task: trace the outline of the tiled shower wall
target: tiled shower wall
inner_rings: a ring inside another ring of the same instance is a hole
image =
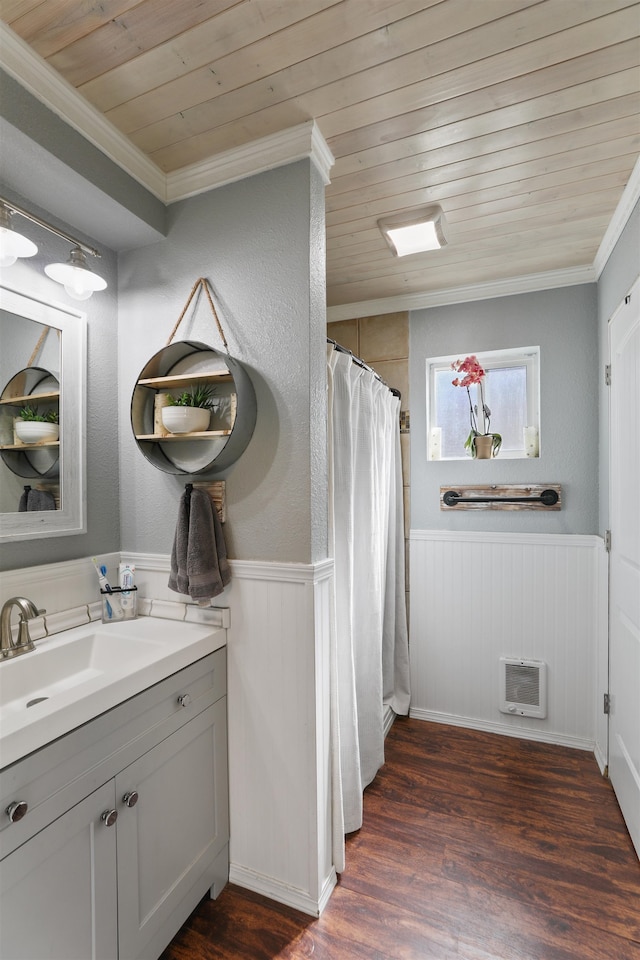
[[[409,317],[407,312],[390,314],[339,321],[328,324],[327,332],[328,336],[363,360],[375,370],[389,386],[398,389],[401,394],[401,412],[400,417],[405,527],[405,548],[407,613],[409,609],[409,552],[410,460],[409,373]]]

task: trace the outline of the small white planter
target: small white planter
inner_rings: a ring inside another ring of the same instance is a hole
[[[165,406],[161,411],[163,426],[173,434],[183,434],[206,431],[210,422],[210,411],[204,408],[181,406]]]
[[[17,437],[25,444],[35,444],[43,442],[53,442],[59,440],[59,425],[54,423],[34,421],[27,421],[16,419],[15,424],[15,429]]]

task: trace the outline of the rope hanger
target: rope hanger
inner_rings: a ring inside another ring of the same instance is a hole
[[[31,367],[36,359],[42,346],[52,327],[46,326],[42,332],[30,357],[27,363],[27,367]],[[60,339],[60,332],[58,329],[57,334]]]
[[[223,343],[228,355],[229,350],[228,345],[219,319],[214,305],[209,284],[207,278],[199,278],[193,286],[186,303],[171,333],[166,345],[169,346],[197,291],[203,289],[206,295]]]

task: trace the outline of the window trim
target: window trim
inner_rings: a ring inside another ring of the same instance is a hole
[[[538,458],[540,455],[540,346],[528,346],[507,349],[474,352],[481,365],[488,371],[494,368],[503,368],[511,366],[526,366],[526,382],[527,426],[535,426],[538,431]],[[430,440],[432,425],[432,413],[435,409],[435,372],[450,369],[453,362],[464,356],[473,355],[474,351],[467,351],[461,354],[438,357],[430,357],[426,359],[426,419],[427,461],[441,459],[451,463],[471,459],[466,456],[454,457],[432,457]],[[527,459],[524,441],[521,448],[511,451],[500,450],[499,459]]]

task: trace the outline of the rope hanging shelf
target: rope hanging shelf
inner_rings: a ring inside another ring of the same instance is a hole
[[[249,374],[242,363],[230,356],[227,341],[215,308],[209,283],[205,278],[199,278],[195,283],[164,347],[149,360],[141,372],[133,392],[131,404],[131,423],[135,439],[142,454],[152,465],[166,473],[182,475],[217,474],[231,466],[246,449],[254,430],[257,412],[255,393]],[[206,387],[214,396],[209,423],[185,433],[171,432],[164,423],[163,409],[172,405],[170,400],[199,387]],[[179,327],[192,304],[195,309],[201,292],[205,295],[226,352],[196,340],[174,340]]]

